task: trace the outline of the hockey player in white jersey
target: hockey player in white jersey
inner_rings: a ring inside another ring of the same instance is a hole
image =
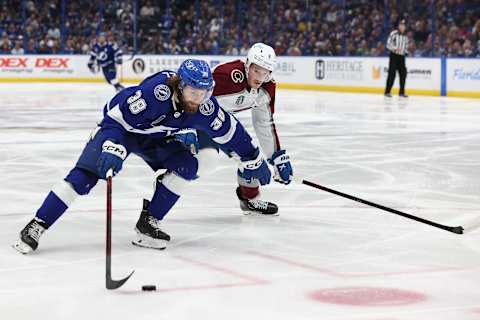
[[[222,64],[215,68],[213,74],[216,84],[213,95],[217,98],[221,106],[232,114],[236,114],[240,112],[251,112],[253,126],[263,152],[275,171],[274,180],[283,184],[290,184],[293,172],[288,153],[281,147],[273,117],[275,109],[275,97],[276,85],[273,79],[273,73],[276,62],[276,56],[273,48],[263,43],[256,43],[250,48],[245,62],[237,60]],[[258,180],[245,178],[239,170],[236,176],[239,184],[235,192],[240,202],[240,208],[246,214],[278,215],[278,205],[260,199],[260,185]],[[202,146],[206,139],[202,138],[203,133],[193,131],[181,136],[188,145],[195,142],[197,133]],[[200,161],[200,166],[207,166],[214,168],[215,162],[211,156],[208,163]],[[232,150],[228,150],[222,146],[218,147],[228,154],[232,154]]]

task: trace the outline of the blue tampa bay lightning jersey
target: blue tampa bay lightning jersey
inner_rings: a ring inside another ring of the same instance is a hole
[[[102,45],[97,42],[93,47],[90,53],[90,62],[96,62],[101,67],[105,67],[111,64],[122,64],[122,50],[115,44],[110,42],[106,42]]]
[[[161,138],[169,136],[181,129],[190,128],[201,130],[210,136],[212,140],[233,151],[242,158],[247,159],[254,157],[259,150],[252,142],[251,138],[244,128],[233,115],[229,114],[220,107],[215,97],[211,97],[208,101],[200,105],[197,113],[185,113],[177,107],[178,100],[172,88],[168,84],[168,79],[177,73],[171,71],[162,71],[147,78],[137,86],[129,87],[123,90],[107,103],[104,109],[104,118],[100,125],[108,134],[111,140],[122,145],[127,135],[132,134],[148,135],[154,138]]]

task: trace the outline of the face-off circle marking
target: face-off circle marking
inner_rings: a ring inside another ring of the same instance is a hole
[[[334,288],[318,290],[307,294],[310,298],[319,302],[342,305],[365,306],[392,306],[407,305],[421,302],[426,300],[427,298],[424,294],[412,291],[402,290],[404,289],[370,287],[342,287],[338,288]]]

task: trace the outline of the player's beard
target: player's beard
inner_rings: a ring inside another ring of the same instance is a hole
[[[198,111],[199,104],[191,101],[186,101],[182,95],[180,98],[180,104],[184,112],[192,114],[195,113]]]

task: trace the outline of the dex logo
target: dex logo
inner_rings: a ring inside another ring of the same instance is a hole
[[[8,57],[10,58],[0,58],[0,67],[11,68],[27,68],[27,62],[28,58],[12,58]]]
[[[37,58],[35,63],[35,67],[52,68],[68,68],[68,64],[69,58]]]
[[[320,80],[324,79],[325,77],[325,64],[324,60],[317,60],[315,66],[315,77]]]

